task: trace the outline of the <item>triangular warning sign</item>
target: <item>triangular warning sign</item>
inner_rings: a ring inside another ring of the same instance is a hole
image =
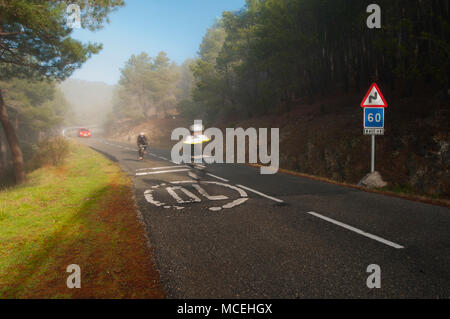
[[[376,83],[373,83],[366,95],[361,104],[361,107],[386,107],[388,106],[379,88]]]

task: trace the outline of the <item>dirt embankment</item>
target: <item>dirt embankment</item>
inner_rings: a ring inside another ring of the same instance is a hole
[[[319,176],[342,182],[357,183],[370,169],[370,136],[363,136],[363,111],[359,106],[361,97],[357,95],[348,95],[322,99],[313,104],[301,104],[288,113],[238,121],[232,125],[246,127],[280,127],[280,164],[282,168]],[[389,184],[388,189],[399,192],[420,194],[438,198],[448,199],[450,194],[450,177],[449,173],[450,155],[449,147],[450,143],[450,108],[448,103],[432,101],[424,98],[406,99],[392,98],[385,113],[385,135],[376,138],[376,169]]]

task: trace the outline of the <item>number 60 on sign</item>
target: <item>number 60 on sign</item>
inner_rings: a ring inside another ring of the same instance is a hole
[[[364,134],[369,135],[383,135],[384,133],[384,108],[380,107],[370,108],[366,107],[365,109],[364,107]]]

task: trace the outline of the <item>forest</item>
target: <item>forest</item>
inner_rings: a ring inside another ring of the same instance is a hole
[[[163,53],[152,59],[145,53],[131,57],[123,69],[117,97],[116,110],[122,105],[123,115],[129,114],[134,118],[149,118],[148,108],[153,108],[163,112],[173,109],[174,103],[182,115],[189,117],[200,117],[214,121],[232,116],[248,118],[257,115],[290,111],[302,98],[311,103],[317,98],[331,96],[336,93],[363,92],[375,81],[400,97],[414,96],[419,88],[431,97],[446,97],[449,84],[449,51],[450,47],[449,2],[444,0],[417,1],[378,1],[382,14],[382,28],[373,30],[366,26],[368,2],[356,0],[247,0],[245,8],[234,12],[223,12],[222,17],[207,30],[199,49],[197,58],[185,61],[182,66],[177,66]],[[130,99],[135,100],[130,107]]]
[[[189,66],[194,62],[188,59],[180,66],[170,60],[165,52],[161,51],[157,56],[151,57],[145,52],[130,57],[121,70],[121,76],[118,84],[115,89],[112,108],[108,118],[107,125],[123,119],[129,119],[135,122],[139,122],[147,120],[153,117],[165,118],[176,113],[176,108],[178,101],[182,101],[190,98],[190,94],[193,84],[193,76]]]
[[[30,161],[35,152],[37,143],[46,137],[59,134],[59,128],[67,122],[67,118],[72,114],[69,103],[55,81],[29,81],[24,79],[12,78],[5,81],[0,81],[0,86],[2,89],[7,111],[20,143],[21,149],[25,162]],[[11,158],[8,153],[9,148],[6,137],[2,129],[0,132],[0,187],[14,178],[14,173],[10,170],[11,164]]]
[[[449,2],[444,0],[416,1],[391,1],[381,0],[377,2],[382,11],[382,29],[369,29],[366,24],[368,2],[357,0],[248,0],[245,8],[237,12],[224,12],[222,18],[207,31],[199,50],[199,58],[190,66],[196,78],[191,100],[181,101],[179,105],[181,111],[192,116],[203,115],[211,119],[238,113],[244,117],[273,112],[289,111],[299,99],[306,98],[311,104],[316,97],[330,96],[337,92],[361,92],[367,89],[371,82],[377,81],[389,90],[403,97],[412,96],[420,86],[431,96],[446,96],[449,85],[450,64],[449,53],[450,45]]]

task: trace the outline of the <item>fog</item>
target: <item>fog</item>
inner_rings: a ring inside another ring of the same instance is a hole
[[[71,107],[72,113],[72,118],[67,118],[67,123],[72,125],[89,126],[99,125],[103,123],[107,115],[112,109],[112,98],[114,90],[114,86],[101,82],[96,82],[74,79],[68,79],[61,83],[60,87]]]

